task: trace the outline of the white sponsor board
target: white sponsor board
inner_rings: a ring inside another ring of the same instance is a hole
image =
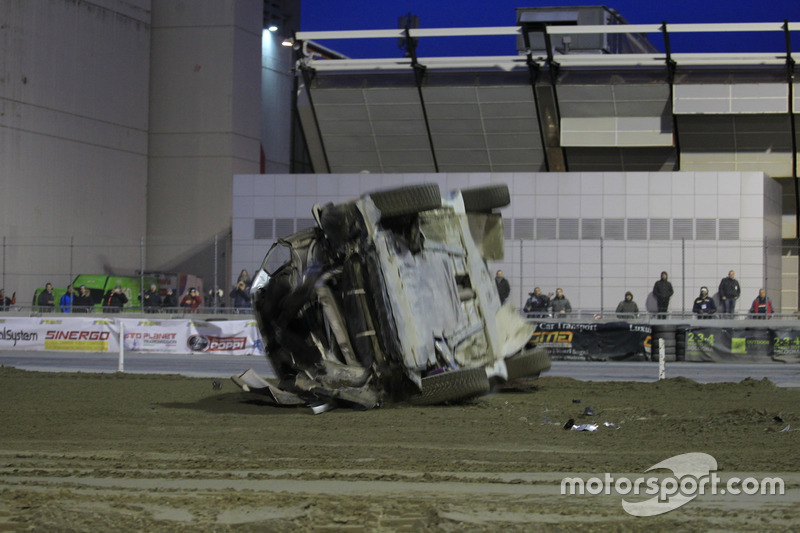
[[[0,351],[83,351],[118,352],[120,347],[120,324],[124,325],[124,351],[137,352],[186,354],[195,353],[208,353],[242,355],[264,355],[263,345],[255,320],[208,321],[184,319],[146,319],[124,318],[119,319],[64,317],[53,318],[37,317],[11,317],[0,319]]]

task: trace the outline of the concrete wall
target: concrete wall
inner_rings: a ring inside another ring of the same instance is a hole
[[[236,175],[233,192],[233,271],[256,270],[274,239],[312,225],[311,208],[315,203],[347,201],[366,191],[412,183],[437,182],[443,191],[500,182],[510,185],[512,204],[503,210],[506,227],[505,260],[491,267],[503,269],[512,286],[511,301],[520,306],[536,285],[548,293],[561,286],[574,307],[589,310],[613,309],[630,289],[642,309],[648,304],[648,296],[662,269],[668,271],[675,290],[671,311],[691,310],[692,301],[704,284],[715,294],[720,281],[733,268],[742,287],[742,298],[736,310],[745,311],[761,286],[766,286],[776,308],[780,308],[780,247],[764,243],[780,243],[780,188],[762,173],[670,172],[612,173],[370,174],[326,175]]]
[[[213,247],[214,235],[227,236],[230,227],[232,176],[238,173],[250,173],[258,170],[260,154],[261,48],[262,1],[254,0],[198,0],[191,2],[153,2],[150,122],[147,213],[148,255],[147,262],[150,269],[188,271],[202,276],[210,288],[214,262]],[[224,248],[216,258],[224,263],[226,255]]]
[[[69,272],[126,272],[138,267],[140,254],[135,245],[146,231],[147,147],[150,40],[150,0],[76,2],[65,0],[0,0],[0,200],[0,234],[5,237],[3,277],[9,294],[15,290],[23,304],[36,287],[48,280],[59,285],[68,283]],[[70,249],[71,237],[73,244],[92,244],[88,247]]]
[[[280,45],[284,37],[283,31],[274,32],[264,31],[262,39],[262,103],[261,114],[262,118],[261,131],[262,146],[264,153],[264,173],[290,173],[291,137],[292,111],[291,107],[294,78],[292,71],[294,65],[292,48]]]

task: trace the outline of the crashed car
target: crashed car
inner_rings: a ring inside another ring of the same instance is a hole
[[[232,379],[244,390],[264,394],[275,404],[327,406],[344,404],[362,408],[375,408],[386,402],[408,401],[418,405],[458,401],[488,393],[492,383],[538,374],[551,366],[546,352],[525,349],[534,329],[511,305],[502,306],[487,261],[503,258],[503,223],[497,209],[510,204],[507,185],[495,185],[455,191],[443,198],[437,184],[420,184],[365,194],[351,202],[313,207],[316,226],[277,240],[269,250],[251,288],[254,313],[276,378],[265,380],[250,370]]]

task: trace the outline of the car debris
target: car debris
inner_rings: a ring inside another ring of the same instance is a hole
[[[503,259],[503,222],[498,210],[511,202],[507,185],[501,184],[454,191],[443,198],[437,184],[422,184],[368,193],[351,202],[313,206],[315,226],[277,240],[267,253],[251,287],[253,310],[276,378],[264,379],[251,370],[231,379],[245,391],[261,394],[277,405],[345,405],[358,408],[375,408],[387,402],[405,401],[420,405],[460,401],[488,393],[492,384],[523,377],[536,377],[551,366],[546,350],[526,347],[534,329],[511,305],[501,305],[488,262]]]

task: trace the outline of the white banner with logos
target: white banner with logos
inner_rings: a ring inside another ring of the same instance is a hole
[[[0,319],[0,351],[49,351],[118,352],[120,347],[120,324],[124,335],[124,351],[129,352],[164,353],[180,354],[205,353],[240,355],[264,355],[264,347],[255,320],[208,321],[185,319],[108,318],[70,317],[9,317]]]

